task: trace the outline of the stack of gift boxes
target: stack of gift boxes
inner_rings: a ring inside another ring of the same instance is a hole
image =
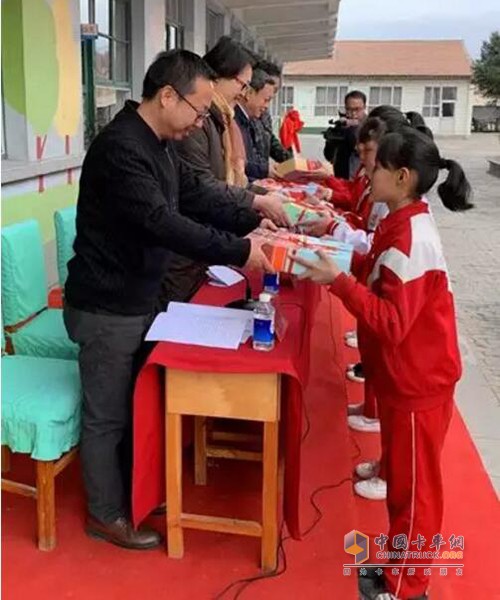
[[[333,191],[317,183],[310,182],[306,184],[297,183],[281,180],[277,180],[268,178],[255,181],[253,185],[268,191],[277,192],[298,201],[309,200],[314,199],[314,200],[330,202],[332,199]]]
[[[274,232],[268,230],[258,229],[250,236],[264,242],[263,247],[264,252],[269,259],[274,269],[279,272],[299,275],[304,271],[304,267],[292,260],[297,256],[310,261],[318,260],[317,250],[323,250],[331,257],[342,271],[349,272],[352,258],[353,247],[349,244],[334,241],[328,238],[318,238],[289,232],[285,229]]]
[[[315,160],[311,160],[297,156],[280,164],[274,165],[279,178],[291,181],[312,180],[323,180],[325,177],[333,175],[333,168],[331,163]]]

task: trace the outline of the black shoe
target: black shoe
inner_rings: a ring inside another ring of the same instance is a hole
[[[103,540],[124,548],[139,550],[151,549],[160,545],[162,541],[161,535],[156,531],[148,527],[143,527],[137,530],[134,529],[131,522],[123,516],[112,523],[106,524],[99,521],[91,516],[88,516],[86,526],[86,533],[91,537]]]
[[[375,569],[366,569],[367,573],[365,576],[358,573],[358,588],[360,600],[395,600],[394,596],[388,592],[383,577],[383,576],[375,574]]]
[[[356,377],[360,377],[364,378],[363,366],[361,362],[359,362],[355,364],[353,368],[353,371],[356,376]]]
[[[362,575],[358,572],[358,582],[359,600],[399,600],[396,596],[387,590],[386,584],[383,575],[379,575],[375,572],[379,569],[369,568],[365,568],[366,575]],[[428,600],[428,595],[424,594],[417,597],[413,597],[408,600]]]

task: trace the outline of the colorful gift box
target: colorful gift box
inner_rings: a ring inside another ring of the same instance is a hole
[[[264,252],[269,259],[273,267],[276,271],[298,275],[305,271],[304,267],[292,259],[297,256],[312,261],[318,260],[316,250],[324,250],[335,262],[343,272],[350,272],[353,249],[352,245],[325,238],[319,238],[298,234],[290,233],[285,230],[274,232],[266,230],[256,230],[251,236],[264,241],[263,248]]]
[[[302,225],[308,223],[312,223],[324,217],[333,218],[336,213],[331,204],[314,198],[303,201],[298,200],[291,202],[285,202],[283,205],[285,211],[289,217],[293,226]]]
[[[316,199],[314,200],[326,201],[331,202],[334,191],[317,183],[312,182],[305,184],[282,180],[269,179],[253,181],[253,185],[268,191],[277,192],[299,201]]]
[[[279,164],[275,165],[275,169],[279,177],[290,181],[303,180],[326,179],[324,178],[333,174],[333,166],[329,163],[315,160],[311,160],[300,157],[296,157]]]

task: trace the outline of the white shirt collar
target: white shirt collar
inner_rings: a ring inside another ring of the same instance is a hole
[[[239,108],[240,108],[247,120],[250,120],[250,118],[247,112],[243,106],[241,105],[243,104],[238,103]]]

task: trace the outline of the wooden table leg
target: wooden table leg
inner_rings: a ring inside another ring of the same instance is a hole
[[[182,558],[184,553],[183,533],[181,524],[182,504],[182,416],[178,414],[169,414],[167,411],[166,416],[166,505],[167,549],[169,557],[178,558]]]
[[[194,457],[194,465],[195,469],[194,477],[196,485],[206,485],[207,481],[207,418],[197,416],[194,418],[195,426],[195,437],[194,442],[195,446]]]
[[[279,422],[275,421],[273,422],[265,422],[264,427],[263,462],[263,505],[261,562],[262,570],[267,573],[275,570],[277,566],[278,524],[278,444]]]

